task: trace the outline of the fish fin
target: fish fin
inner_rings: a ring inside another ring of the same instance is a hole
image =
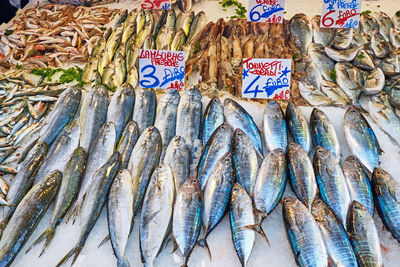
[[[255,150],[259,158],[262,160],[264,159],[264,154],[263,156],[262,152],[258,151],[259,150],[255,148]]]
[[[117,263],[117,267],[129,267],[131,266],[128,260],[124,254],[123,256],[119,257]]]
[[[110,234],[108,234],[100,243],[98,246],[98,248],[99,248],[105,244],[106,242],[110,240]]]
[[[386,253],[390,252],[391,249],[388,247],[381,244],[380,245],[380,246],[383,252],[383,253],[387,254]]]
[[[271,246],[269,241],[266,235],[261,226],[261,224],[257,224],[253,225],[247,225],[242,227],[252,230],[253,230],[260,234],[266,242],[269,247]]]
[[[81,201],[77,200],[74,205],[68,212],[68,213],[66,217],[66,223],[67,223],[71,220],[72,220],[72,224],[74,224],[78,215],[79,215],[85,198],[86,198],[86,192]]]
[[[71,264],[71,267],[76,260],[80,253],[83,248],[83,247],[78,245],[78,246],[75,247],[68,252],[55,267],[59,267],[64,264],[64,263],[68,261],[68,259],[74,256],[73,260]]]
[[[29,144],[26,148],[21,154],[20,158],[19,158],[17,163],[19,164],[23,161],[24,161],[27,156],[32,149],[38,141],[40,137],[37,138]]]
[[[208,255],[211,261],[212,259],[212,257],[210,249],[206,240],[206,237],[203,238],[199,240],[198,241],[199,246],[203,247],[203,248],[205,247],[207,251]]]
[[[44,254],[46,250],[49,246],[54,237],[55,233],[55,229],[53,229],[53,230],[49,232],[47,236],[41,252],[39,255],[40,258],[43,254]]]
[[[45,239],[50,233],[54,231],[52,227],[50,225],[32,244],[26,251],[25,254],[26,254],[35,246]]]
[[[174,237],[173,238],[173,234],[171,234],[171,238],[173,241],[173,252],[172,250],[171,254],[177,250],[179,246],[178,245]]]

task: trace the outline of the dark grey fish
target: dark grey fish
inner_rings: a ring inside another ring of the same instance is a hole
[[[139,132],[137,124],[135,121],[129,121],[125,127],[124,131],[123,131],[116,148],[116,150],[120,152],[121,158],[121,169],[125,169],[127,167],[131,154],[132,151],[139,137]]]
[[[286,122],[289,133],[294,142],[299,144],[307,153],[310,153],[312,146],[312,142],[311,138],[310,129],[306,118],[302,112],[299,107],[292,102],[290,102],[287,107],[286,112]]]
[[[209,102],[204,113],[201,128],[202,128],[201,133],[201,135],[203,146],[205,146],[208,140],[213,133],[224,121],[224,114],[223,107],[220,101],[217,97],[213,97]]]
[[[135,103],[132,120],[136,122],[139,128],[139,134],[141,134],[143,130],[150,126],[152,126],[154,123],[156,112],[157,101],[155,91],[146,89],[140,89],[136,95]]]

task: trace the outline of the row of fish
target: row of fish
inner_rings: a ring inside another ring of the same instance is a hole
[[[398,62],[399,34],[399,17],[395,15],[392,21],[384,12],[379,12],[372,15],[363,12],[360,17],[360,27],[343,29],[338,30],[334,29],[320,28],[320,16],[315,16],[310,20],[305,14],[298,14],[291,18],[288,24],[290,39],[295,45],[294,56],[295,77],[299,82],[299,89],[300,95],[313,106],[325,105],[338,105],[345,106],[351,104],[359,105],[360,95],[375,95],[387,87],[391,88],[398,83],[398,78],[400,66]]]
[[[184,45],[192,40],[197,34],[205,22],[205,12],[199,12],[196,16],[194,12],[182,13],[176,14],[174,9],[164,10],[160,13],[156,11],[147,11],[134,9],[130,13],[126,10],[116,17],[114,25],[107,30],[94,49],[92,54],[88,61],[82,74],[82,80],[91,84],[103,84],[114,90],[126,82],[136,87],[138,80],[138,67],[139,49],[146,49],[169,50],[179,51],[184,49]]]

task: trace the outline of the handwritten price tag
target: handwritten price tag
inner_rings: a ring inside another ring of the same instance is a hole
[[[283,16],[284,10],[285,0],[249,0],[249,8],[248,21],[256,22],[279,23],[283,23]]]
[[[290,88],[291,66],[291,59],[276,59],[254,58],[245,58],[243,62],[242,89],[242,97],[247,98],[274,99],[281,99],[288,100],[290,97]]]
[[[169,9],[171,8],[171,4],[170,0],[142,0],[141,4],[141,8],[144,9]]]
[[[168,89],[173,88],[179,90],[184,90],[185,62],[185,52],[181,51],[150,50],[145,50],[139,49],[139,83],[142,88],[151,88]]]
[[[361,0],[323,0],[323,6],[321,18],[321,22],[320,26],[327,28],[357,28],[359,24],[359,20],[361,7]]]

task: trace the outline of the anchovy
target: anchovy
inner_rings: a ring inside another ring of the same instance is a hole
[[[297,199],[288,196],[283,199],[283,219],[287,234],[287,237],[290,243],[296,261],[299,266],[328,266],[328,255],[324,241],[318,226],[311,213],[306,206]]]
[[[317,199],[312,206],[312,214],[315,220],[318,225],[324,241],[330,260],[330,261],[333,266],[349,266],[357,267],[357,260],[353,250],[349,239],[343,226],[337,219],[333,211],[321,199]]]
[[[266,106],[263,117],[264,141],[265,141],[266,147],[269,152],[277,148],[282,148],[285,153],[287,145],[287,131],[285,117],[283,110],[279,103],[275,100],[271,100]]]
[[[299,144],[307,153],[310,153],[312,146],[312,142],[311,138],[310,129],[306,118],[298,106],[292,102],[290,102],[287,107],[286,112],[286,122],[288,131],[294,142]]]
[[[392,233],[393,237],[400,241],[400,183],[393,178],[389,173],[379,168],[375,168],[372,178],[373,190],[374,193],[376,206],[383,223],[388,230]]]
[[[175,188],[171,170],[167,164],[161,164],[154,172],[145,195],[142,208],[139,232],[141,256],[145,266],[153,266],[154,261],[161,249],[163,244],[170,234],[172,226],[172,222],[173,206],[175,194]]]
[[[111,186],[107,204],[107,211],[108,227],[111,242],[114,253],[118,261],[117,266],[121,267],[125,266],[126,267],[130,266],[130,265],[125,255],[125,252],[133,221],[133,209],[134,201],[132,184],[133,182],[132,178],[127,169],[122,169],[117,174],[114,181]]]
[[[208,141],[201,156],[199,164],[197,168],[197,176],[203,191],[205,187],[213,169],[217,164],[220,158],[227,153],[231,151],[231,143],[233,132],[231,127],[225,122],[215,130],[215,131]]]
[[[234,129],[238,128],[248,135],[252,142],[259,155],[262,155],[262,142],[260,134],[258,129],[253,119],[242,106],[233,100],[228,98],[226,98],[224,102],[224,112],[225,118],[229,125]]]
[[[31,153],[21,164],[18,169],[18,173],[12,180],[7,196],[7,201],[9,205],[3,208],[0,224],[0,231],[4,230],[10,218],[13,214],[16,208],[25,195],[30,190],[32,186],[37,172],[44,160],[48,151],[48,148],[45,142],[41,142],[36,144]]]
[[[246,190],[249,195],[253,194],[254,187],[256,182],[258,169],[259,166],[257,153],[251,141],[247,135],[240,129],[236,129],[233,136],[232,143],[232,151],[235,173],[235,177],[237,182]]]
[[[295,143],[289,143],[287,153],[288,167],[290,175],[290,179],[292,187],[298,198],[310,209],[313,202],[316,196],[318,190],[313,167],[312,163],[307,153],[299,144]]]
[[[114,123],[116,128],[116,143],[120,140],[121,135],[126,125],[130,121],[133,112],[135,100],[135,92],[131,85],[127,84],[128,85],[122,85],[113,95],[109,104],[107,114],[106,121],[108,122],[110,121]]]
[[[64,170],[69,158],[73,152],[79,145],[80,130],[79,121],[74,121],[68,126],[67,124],[65,132],[58,136],[53,143],[48,152],[46,158],[38,171],[35,179],[34,184],[38,183],[39,181],[55,170]]]
[[[355,200],[363,205],[369,211],[372,217],[374,211],[374,207],[373,194],[369,178],[363,166],[357,157],[353,155],[349,155],[345,160],[342,165],[342,169],[347,185],[351,200],[353,201]]]
[[[197,241],[201,226],[201,218],[202,202],[201,204],[202,192],[199,183],[195,177],[190,177],[185,181],[177,195],[174,207],[173,216],[173,236],[183,256],[183,266],[186,266],[190,255]]]
[[[14,213],[9,222],[4,230],[2,237],[0,241],[1,246],[0,253],[0,266],[10,266],[20,250],[33,232],[35,228],[44,214],[55,196],[61,182],[62,174],[58,171],[54,171],[54,172],[34,186],[23,198],[16,208]]]
[[[175,136],[170,142],[166,150],[164,161],[167,165],[168,164],[172,171],[175,187],[175,192],[178,192],[180,188],[189,176],[190,172],[190,149],[186,144],[184,139],[179,136]]]
[[[60,94],[57,101],[54,106],[52,111],[47,117],[44,121],[45,126],[41,129],[39,142],[46,142],[47,146],[51,144],[57,136],[60,131],[72,120],[79,106],[82,94],[80,89],[77,87],[70,87]]]
[[[168,89],[161,98],[158,104],[157,109],[156,117],[154,125],[160,132],[161,137],[162,141],[162,149],[160,159],[161,163],[163,161],[168,145],[171,140],[175,135],[176,129],[176,122],[178,106],[180,99],[179,92],[175,89]]]
[[[50,221],[50,225],[38,238],[28,249],[27,252],[36,245],[40,243],[42,240],[46,239],[42,250],[39,256],[43,255],[45,251],[50,244],[54,236],[56,228],[62,221],[73,201],[78,193],[81,178],[85,170],[86,162],[87,155],[83,148],[79,147],[73,152],[68,161],[63,172],[62,179],[59,191],[55,200],[55,204],[52,213]]]
[[[135,104],[133,112],[133,116],[132,118],[137,124],[139,128],[139,135],[148,127],[153,125],[154,123],[156,112],[156,107],[157,103],[156,96],[154,90],[140,89],[136,96]]]
[[[349,146],[350,150],[352,154],[357,155],[358,158],[367,170],[372,174],[374,167],[380,165],[379,158],[381,151],[380,146],[377,138],[373,130],[363,115],[354,107],[349,107],[346,111],[343,122],[344,128],[344,135]]]
[[[237,254],[242,265],[242,266],[246,266],[254,245],[255,239],[255,234],[254,230],[250,229],[246,229],[246,226],[250,226],[255,224],[255,218],[253,212],[253,208],[252,201],[250,197],[244,188],[240,184],[236,183],[233,186],[230,199],[229,211],[230,225],[233,243]]]
[[[56,266],[58,267],[65,263],[70,257],[74,256],[71,265],[75,262],[83,248],[89,235],[95,224],[107,199],[111,186],[120,167],[120,157],[119,152],[114,152],[114,153],[107,162],[99,169],[96,172],[93,176],[93,182],[88,189],[85,200],[82,207],[81,218],[80,236],[78,241],[75,246],[68,252]]]
[[[346,220],[349,207],[351,201],[346,182],[341,168],[335,157],[327,150],[322,147],[318,146],[314,155],[313,164],[316,178],[322,199],[330,206],[346,229]]]
[[[97,170],[107,162],[113,154],[115,146],[115,125],[111,122],[106,122],[102,127],[90,146],[88,153],[85,173],[82,179],[78,196],[75,202],[73,208],[72,206],[69,212],[68,219],[72,218],[74,222],[77,216],[77,215],[81,214],[81,209],[87,196],[88,191],[94,181],[94,175]]]
[[[380,247],[380,243],[378,233],[374,221],[372,217],[366,208],[356,201],[353,201],[350,207],[348,216],[347,221],[347,229],[359,266],[383,266],[383,260]]]
[[[201,135],[203,146],[205,146],[210,137],[213,133],[224,121],[224,114],[223,107],[220,101],[217,97],[213,97],[209,102],[206,108],[203,116],[203,120],[201,126]]]
[[[84,148],[88,152],[91,145],[94,139],[100,130],[100,129],[106,121],[107,115],[108,97],[109,99],[108,93],[104,86],[100,85],[92,88],[90,92],[84,97],[80,113],[80,125],[81,129],[80,146]]]
[[[311,134],[313,142],[315,146],[320,146],[326,149],[335,157],[339,160],[340,158],[340,144],[333,125],[329,119],[324,112],[317,108],[314,108],[311,115],[310,120]]]
[[[116,148],[116,150],[120,152],[121,158],[121,169],[126,169],[131,155],[131,153],[139,137],[139,132],[137,124],[135,121],[131,121],[126,124],[124,131],[122,133]]]
[[[161,151],[161,137],[157,127],[151,126],[146,128],[140,136],[135,146],[132,151],[130,159],[128,163],[128,170],[132,176],[133,180],[134,198],[134,214],[138,211],[142,205],[143,198],[152,174],[155,169],[158,165]]]
[[[231,190],[233,183],[234,176],[232,155],[228,152],[220,158],[216,165],[214,166],[204,189],[202,217],[202,221],[204,228],[204,236],[199,241],[199,246],[205,246],[210,254],[209,248],[206,239],[209,234],[219,222],[220,222],[224,215],[228,204]]]

